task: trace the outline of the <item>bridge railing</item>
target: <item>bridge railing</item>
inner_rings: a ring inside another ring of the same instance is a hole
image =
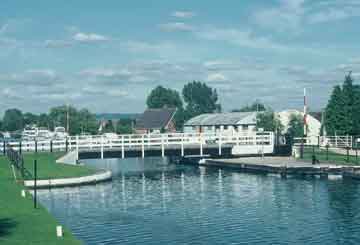
[[[224,133],[220,134],[198,133],[181,133],[159,134],[144,134],[114,135],[111,137],[107,137],[103,135],[83,136],[70,136],[64,139],[29,141],[10,142],[6,143],[13,149],[22,152],[36,152],[71,151],[75,150],[79,151],[84,150],[93,150],[119,148],[125,150],[131,148],[140,148],[144,149],[152,147],[157,147],[162,148],[172,146],[201,145],[219,145],[220,148],[222,144],[243,145],[272,145],[274,141],[273,132],[254,132],[252,133]],[[4,141],[2,148],[4,154],[6,151],[6,145]]]
[[[346,148],[350,147],[350,149],[353,145],[353,137],[348,135],[344,136],[314,136],[302,137],[294,138],[294,144],[297,145],[302,145],[309,146],[316,145],[322,147],[326,147],[326,146],[330,147],[339,148]]]

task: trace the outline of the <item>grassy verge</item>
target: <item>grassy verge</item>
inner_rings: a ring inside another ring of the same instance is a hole
[[[320,161],[320,163],[330,163],[346,165],[360,165],[360,155],[358,158],[355,156],[351,156],[350,154],[349,158],[345,155],[336,153],[329,150],[327,154],[326,149],[322,149],[316,148],[314,150],[316,158],[316,159]],[[304,151],[304,157],[302,160],[308,161],[312,161],[313,152],[313,148],[305,148]]]
[[[49,245],[56,244],[83,244],[78,240],[66,229],[64,229],[64,238],[56,238],[56,229],[57,221],[49,214],[45,208],[39,205],[37,209],[33,209],[33,203],[32,198],[28,192],[26,198],[21,197],[22,186],[14,181],[9,163],[5,157],[0,156],[0,244],[4,245],[21,244],[45,244]]]
[[[79,177],[94,174],[97,170],[87,167],[88,166],[74,165],[60,164],[56,163],[56,159],[57,159],[63,155],[63,153],[39,153],[36,155],[33,153],[24,154],[25,168],[33,174],[34,166],[34,159],[37,159],[37,167],[38,165],[37,173],[39,179],[47,179],[64,178]]]

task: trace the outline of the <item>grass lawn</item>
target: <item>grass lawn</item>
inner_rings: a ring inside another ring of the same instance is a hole
[[[57,221],[49,214],[45,208],[40,205],[39,204],[37,209],[33,208],[32,196],[28,193],[26,198],[21,197],[21,190],[24,188],[19,184],[15,183],[11,170],[10,165],[5,157],[0,156],[0,245],[21,244],[42,244],[46,245],[59,244],[83,244],[78,240],[66,229],[64,229],[64,238],[56,238],[56,229]],[[59,171],[61,170],[54,166],[54,168],[48,167],[42,173],[43,176],[53,176],[51,169]],[[44,155],[40,160],[44,162],[43,165],[46,165],[46,161],[55,158]],[[58,173],[54,173],[54,176],[59,176]],[[31,160],[30,154],[27,159]]]
[[[81,165],[74,165],[62,164],[56,163],[56,159],[62,156],[65,153],[38,153],[37,155],[33,153],[24,153],[25,168],[33,174],[34,166],[34,159],[37,158],[37,167],[38,165],[37,173],[39,179],[47,179],[64,178],[77,177],[89,175],[94,174],[97,170]]]
[[[359,165],[360,163],[360,153],[359,151],[359,156],[357,159],[356,156],[349,156],[349,160],[347,163],[347,156],[341,154],[335,153],[329,150],[328,154],[328,158],[327,155],[326,150],[324,149],[315,148],[315,153],[316,159],[320,161],[320,163],[325,163],[325,162],[337,164],[348,165]],[[312,161],[313,149],[311,148],[305,148],[304,151],[304,160],[308,161]]]

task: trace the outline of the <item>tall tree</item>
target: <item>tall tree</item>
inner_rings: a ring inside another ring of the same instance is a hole
[[[28,113],[26,113],[23,115],[24,119],[24,125],[28,125],[37,124],[38,122],[38,115],[36,115],[32,113],[26,112]]]
[[[14,131],[23,129],[24,125],[24,120],[23,115],[21,111],[17,109],[8,109],[7,111],[6,109],[3,119],[3,129],[6,131],[8,131],[13,132]]]
[[[290,118],[287,131],[286,133],[287,139],[288,141],[289,139],[289,143],[292,144],[295,137],[303,137],[304,126],[303,125],[303,117],[300,115],[299,115],[294,114],[290,115]]]
[[[133,133],[132,124],[133,126],[133,121],[130,119],[122,119],[118,121],[116,125],[116,133],[119,134],[131,134]]]
[[[185,112],[186,114],[186,118],[189,118],[205,113],[221,112],[221,106],[218,102],[218,95],[216,90],[208,86],[204,83],[198,81],[194,81],[185,85],[182,91],[183,98],[186,103],[186,108]]]
[[[165,108],[163,107],[172,108],[182,108],[183,104],[180,96],[178,92],[169,88],[165,88],[161,86],[157,86],[156,88],[151,91],[149,96],[147,97],[147,101],[146,101],[148,108]]]
[[[159,108],[176,108],[177,110],[174,120],[175,120],[176,128],[181,129],[184,123],[185,119],[184,120],[185,115],[183,107],[183,103],[181,98],[179,94],[176,90],[171,89],[162,87],[163,86],[157,86],[156,88],[152,90],[146,101],[148,108],[156,109]]]

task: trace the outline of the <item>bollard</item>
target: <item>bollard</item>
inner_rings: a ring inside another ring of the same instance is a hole
[[[56,226],[56,231],[57,237],[63,237],[63,231],[62,226]]]

